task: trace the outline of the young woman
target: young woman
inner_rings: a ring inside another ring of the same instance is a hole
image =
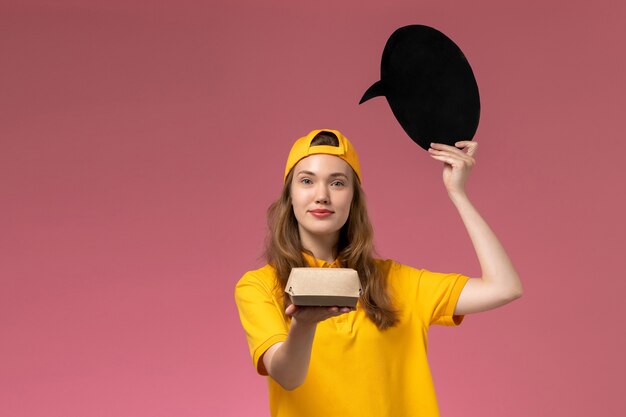
[[[457,142],[455,147],[433,143],[429,152],[432,158],[444,162],[444,183],[451,200],[458,210],[473,243],[482,271],[482,278],[469,278],[460,274],[442,274],[373,258],[373,233],[366,209],[357,154],[349,141],[338,130],[314,130],[294,143],[287,161],[283,193],[268,211],[269,232],[266,252],[267,266],[244,274],[236,286],[235,297],[255,367],[260,375],[268,375],[271,416],[360,416],[438,416],[438,407],[426,356],[428,327],[433,324],[459,325],[464,315],[494,309],[520,297],[522,288],[518,275],[497,238],[470,202],[465,192],[465,183],[475,162],[476,142],[467,141]],[[299,307],[291,304],[283,291],[292,267],[343,267],[357,269],[363,290],[355,309],[340,307]]]

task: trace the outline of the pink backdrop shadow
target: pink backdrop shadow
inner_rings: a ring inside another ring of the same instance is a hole
[[[57,417],[254,416],[268,414],[265,380],[255,375],[233,301],[234,284],[245,271],[260,266],[267,205],[279,194],[285,158],[292,140],[316,127],[339,128],[355,143],[362,160],[364,182],[380,254],[417,267],[477,276],[480,271],[467,235],[441,184],[441,166],[406,137],[382,97],[357,107],[362,92],[378,78],[380,57],[387,37],[399,26],[418,23],[439,27],[459,44],[472,64],[481,90],[482,118],[476,138],[481,144],[468,192],[503,242],[524,280],[525,297],[501,309],[468,317],[459,329],[433,328],[429,353],[443,416],[614,416],[626,414],[623,388],[625,337],[622,312],[625,234],[624,163],[620,145],[626,104],[624,7],[619,1],[531,1],[515,3],[487,0],[470,2],[412,1],[321,1],[304,5],[285,1],[27,1],[4,1],[0,9],[0,258],[0,415]]]

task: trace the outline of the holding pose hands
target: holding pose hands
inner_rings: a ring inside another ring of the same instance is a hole
[[[478,279],[471,279],[465,286],[460,296],[455,309],[455,314],[467,314],[490,310],[505,304],[521,296],[523,291],[518,275],[500,242],[488,225],[471,203],[465,192],[465,184],[473,167],[477,164],[474,157],[479,143],[472,141],[459,141],[452,146],[432,142],[428,151],[433,159],[444,162],[443,181],[449,196],[459,212],[475,249],[482,272],[482,277]]]
[[[444,162],[443,178],[445,186],[449,194],[465,194],[465,183],[472,169],[476,163],[474,156],[478,147],[478,143],[473,141],[460,141],[455,143],[455,147],[443,144],[435,143],[431,143],[429,150],[430,156],[434,159]],[[462,151],[466,148],[467,152]]]

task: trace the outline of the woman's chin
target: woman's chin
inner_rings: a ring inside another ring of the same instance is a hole
[[[317,226],[319,227],[313,227],[304,229],[306,230],[304,231],[310,235],[310,236],[318,238],[326,238],[338,234],[340,229],[332,227],[321,227]]]

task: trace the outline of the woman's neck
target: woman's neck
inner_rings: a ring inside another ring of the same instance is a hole
[[[336,256],[336,250],[339,234],[318,236],[320,235],[312,235],[300,232],[300,234],[302,247],[312,253],[316,259],[323,260],[330,263],[334,261]]]

